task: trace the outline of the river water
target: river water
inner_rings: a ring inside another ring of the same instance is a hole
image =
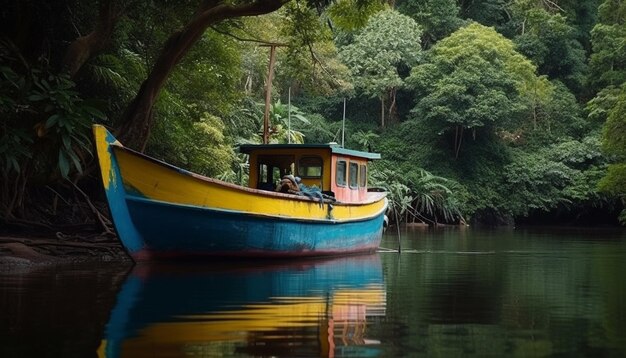
[[[392,252],[333,259],[260,262],[241,261],[127,266],[116,264],[63,267],[0,273],[0,357],[330,357],[509,356],[626,356],[626,232],[622,230],[487,230],[453,229],[406,229],[401,232],[402,253]],[[396,232],[385,235],[382,246],[393,250],[399,245]]]

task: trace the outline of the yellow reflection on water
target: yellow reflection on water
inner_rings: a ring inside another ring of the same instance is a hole
[[[307,351],[316,352],[323,357],[336,357],[335,348],[340,347],[380,344],[380,342],[367,338],[367,320],[372,317],[385,315],[386,295],[383,285],[372,284],[358,289],[337,289],[328,296],[288,297],[274,297],[265,302],[243,305],[232,310],[227,310],[175,317],[175,321],[154,323],[142,329],[136,337],[126,339],[122,344],[122,357],[215,356],[237,354],[288,356],[291,348],[306,347]],[[104,340],[98,352],[100,357],[106,357],[105,350],[106,342]]]

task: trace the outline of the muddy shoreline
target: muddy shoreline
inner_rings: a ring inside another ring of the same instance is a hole
[[[117,239],[109,235],[93,235],[89,236],[65,235],[59,233],[55,235],[39,236],[0,235],[0,270],[10,270],[15,268],[36,267],[81,263],[123,262],[132,263],[132,259],[127,254]]]

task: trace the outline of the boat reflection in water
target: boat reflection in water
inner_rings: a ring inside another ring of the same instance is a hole
[[[98,352],[100,357],[238,356],[331,357],[354,356],[377,356],[380,352],[377,346],[380,342],[368,337],[367,324],[377,317],[385,315],[386,296],[380,259],[378,254],[319,261],[286,261],[279,264],[243,262],[176,266],[138,266],[132,272],[119,293]]]

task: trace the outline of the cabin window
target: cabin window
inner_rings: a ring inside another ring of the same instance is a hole
[[[267,183],[268,181],[268,166],[264,164],[261,164],[259,167],[259,182],[262,182]]]
[[[274,180],[274,182],[278,181],[282,178],[283,174],[281,172],[283,171],[279,168],[275,167],[272,168],[273,173],[272,177]]]
[[[349,172],[349,176],[350,182],[349,180],[349,185],[351,189],[355,189],[358,188],[358,175],[359,167],[358,163],[352,162],[350,162]]]
[[[321,178],[322,174],[322,168],[323,162],[320,157],[302,157],[299,161],[298,173],[300,177],[305,178]]]
[[[347,165],[345,160],[338,160],[336,166],[336,184],[339,186],[346,186]]]
[[[275,156],[258,156],[258,179],[257,188],[265,190],[275,190],[276,186],[283,176],[289,174],[293,174],[294,166],[294,156],[280,155]]]
[[[366,165],[362,164],[361,166],[360,164],[359,182],[359,186],[363,188],[365,188],[367,185],[367,169]]]

